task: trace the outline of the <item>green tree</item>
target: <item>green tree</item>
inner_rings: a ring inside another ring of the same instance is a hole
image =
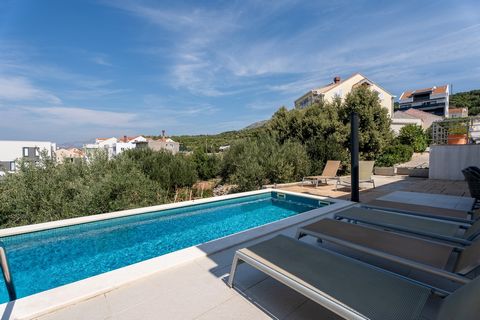
[[[340,117],[345,124],[350,123],[350,116],[351,112],[357,112],[359,116],[359,148],[361,157],[368,160],[375,160],[382,152],[393,140],[393,133],[390,128],[391,121],[388,116],[388,111],[381,106],[378,93],[365,86],[359,86],[351,91],[346,97],[340,109]]]
[[[244,191],[260,188],[263,184],[279,183],[298,180],[309,172],[309,159],[305,147],[297,141],[288,141],[283,144],[279,144],[273,137],[265,136],[261,138],[245,140],[235,143],[226,153],[223,160],[221,174],[223,179],[238,186],[238,191]]]
[[[424,152],[428,146],[428,135],[421,127],[414,124],[410,124],[401,128],[398,138],[399,142],[402,144],[410,146],[413,148],[414,152]]]
[[[195,164],[198,175],[200,179],[206,180],[217,177],[219,175],[221,162],[220,156],[213,153],[208,154],[201,148],[197,148],[193,153],[193,160]]]

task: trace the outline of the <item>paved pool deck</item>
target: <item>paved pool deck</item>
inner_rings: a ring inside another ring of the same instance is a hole
[[[236,289],[231,289],[225,284],[235,250],[266,239],[275,235],[271,234],[267,236],[249,241],[211,255],[197,259],[169,269],[82,302],[37,318],[42,320],[65,319],[87,319],[91,320],[104,319],[227,319],[286,319],[290,320],[311,319],[338,319],[340,318],[287,287],[275,281],[245,264],[240,265],[236,277]],[[402,177],[375,177],[378,187],[374,189],[364,189],[361,194],[361,200],[365,201],[379,197],[394,191],[411,191],[462,196],[469,196],[467,186],[463,181],[454,182]],[[332,185],[315,188],[310,186],[293,186],[283,187],[287,190],[344,199],[348,200],[349,194],[347,190],[334,191]],[[280,233],[293,237],[298,225],[275,233]],[[316,243],[312,238],[306,237],[302,241]]]

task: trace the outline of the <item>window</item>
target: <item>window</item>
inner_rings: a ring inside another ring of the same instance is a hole
[[[28,157],[29,155],[29,148],[27,147],[23,147],[23,155],[24,157]]]
[[[15,171],[16,168],[15,163],[13,160],[11,163],[10,161],[10,171]]]
[[[38,157],[40,156],[40,151],[38,147],[36,147],[35,150],[35,156]]]

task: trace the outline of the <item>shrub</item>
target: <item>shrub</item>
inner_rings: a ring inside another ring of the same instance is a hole
[[[199,179],[207,180],[219,176],[220,170],[221,161],[220,157],[214,154],[208,154],[201,148],[195,150],[193,154],[193,160],[195,164]]]
[[[237,191],[243,191],[257,189],[265,184],[276,183],[280,183],[299,180],[309,172],[309,159],[305,147],[298,142],[290,141],[281,144],[271,137],[262,137],[264,138],[240,141],[232,145],[223,158],[221,173],[223,179],[238,186]]]
[[[114,211],[163,203],[167,201],[167,192],[158,182],[154,181],[144,174],[141,168],[130,157],[120,158],[108,161],[103,155],[96,156],[88,163],[82,161],[57,165],[49,158],[42,157],[38,166],[21,163],[19,173],[7,174],[0,183],[0,223],[3,227],[35,223]]]
[[[380,167],[389,167],[397,164],[406,162],[410,160],[414,152],[412,147],[407,145],[399,144],[394,144],[396,145],[389,146],[385,148],[383,154],[378,157],[376,161],[376,165]]]
[[[195,164],[191,158],[179,154],[175,155],[168,151],[154,151],[150,149],[132,149],[124,152],[115,161],[123,159],[130,159],[136,164],[147,177],[160,184],[161,188],[172,191],[179,187],[190,187],[197,181],[197,176]]]
[[[398,138],[399,142],[402,144],[411,146],[415,152],[424,152],[428,146],[428,137],[424,130],[419,126],[413,124],[409,124],[401,128]]]

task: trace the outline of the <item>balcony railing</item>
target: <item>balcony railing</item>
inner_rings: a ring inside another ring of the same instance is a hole
[[[450,119],[434,122],[431,127],[432,141],[431,143],[435,145],[450,144],[480,144],[480,116],[476,116],[474,117],[470,117]]]

